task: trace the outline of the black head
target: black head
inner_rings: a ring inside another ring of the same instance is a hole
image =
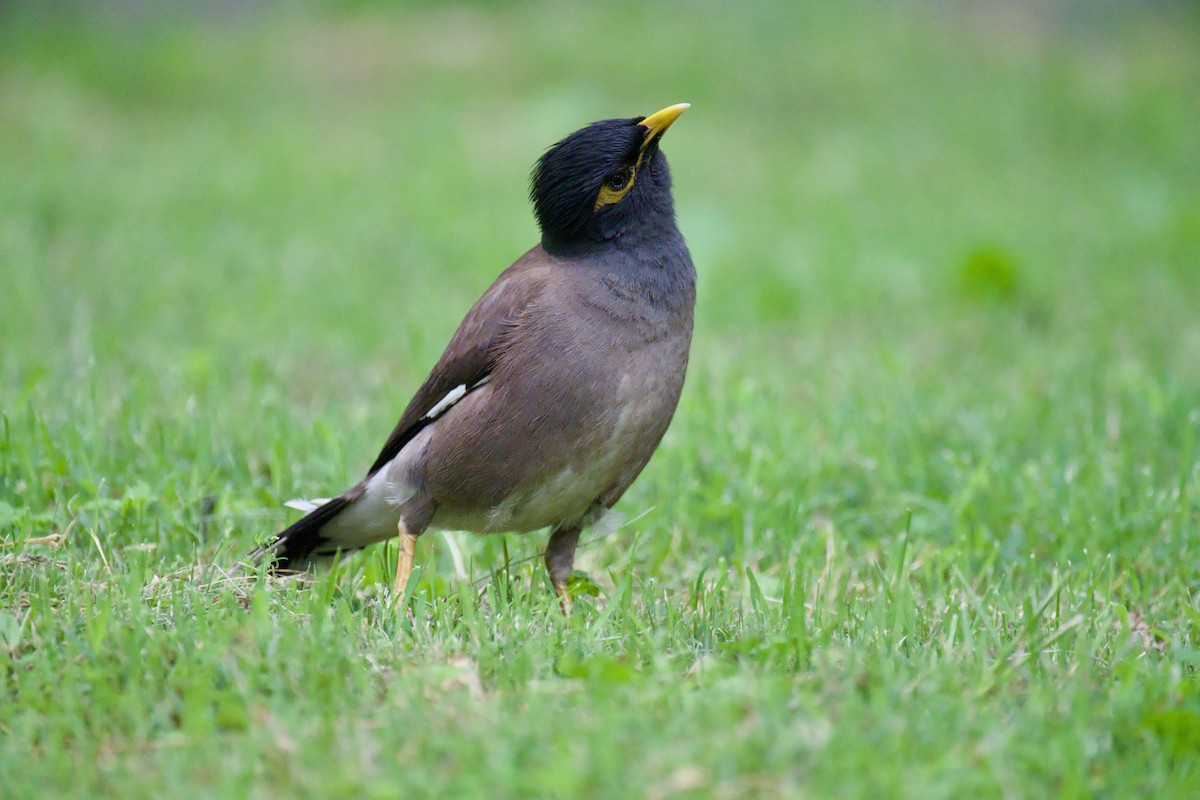
[[[543,243],[548,249],[576,244],[617,240],[639,230],[648,231],[674,221],[670,171],[658,145],[663,132],[689,107],[686,103],[666,108],[651,116],[599,121],[577,131],[552,146],[535,165],[531,180],[531,198],[543,237]]]

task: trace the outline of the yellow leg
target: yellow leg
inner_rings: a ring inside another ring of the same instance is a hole
[[[554,582],[554,588],[560,599],[560,606],[561,610],[564,615],[570,615],[573,608],[573,601],[565,580],[561,582]]]
[[[405,590],[414,565],[415,545],[419,534],[413,534],[408,531],[402,519],[398,525],[399,535],[399,551],[396,575],[393,593],[396,600],[402,597]]]

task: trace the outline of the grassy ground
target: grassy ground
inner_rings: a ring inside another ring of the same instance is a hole
[[[1200,40],[1195,9],[1024,4],[879,7],[760,5],[738,11],[640,2],[432,8],[321,7],[254,14],[234,7],[207,19],[46,16],[0,11],[0,796],[37,797],[1193,797],[1200,793],[1200,416]],[[425,536],[410,614],[390,614],[381,601],[392,558],[377,548],[311,585],[225,575],[236,558],[293,517],[283,500],[337,491],[359,476],[464,311],[496,273],[537,239],[524,194],[527,170],[545,145],[591,119],[643,113],[686,99],[695,105],[668,136],[681,223],[701,272],[698,330],[688,388],[664,446],[621,505],[627,525],[584,544],[580,564],[603,590],[561,619],[537,558],[543,537],[458,538],[470,577],[456,577],[446,538]]]

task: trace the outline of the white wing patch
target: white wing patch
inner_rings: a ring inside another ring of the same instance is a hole
[[[461,399],[466,393],[467,388],[464,383],[451,390],[447,395],[425,414],[424,419],[436,419],[446,410]]]
[[[327,503],[330,502],[330,498],[317,498],[312,500],[306,499],[292,499],[285,502],[284,506],[304,512],[310,512]]]
[[[489,382],[491,376],[489,375],[469,387],[465,383],[454,388],[425,414],[423,419],[434,420],[438,418],[464,397],[467,393],[481,387]]]

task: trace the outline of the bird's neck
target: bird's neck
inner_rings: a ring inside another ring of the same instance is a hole
[[[655,214],[602,236],[585,233],[563,236],[550,232],[543,231],[541,243],[544,250],[557,257],[573,259],[605,257],[617,254],[655,254],[662,250],[682,249],[686,254],[686,245],[672,213]]]
[[[558,242],[543,237],[543,249],[553,256],[571,264],[570,268],[585,270],[613,296],[635,302],[652,316],[660,314],[690,314],[695,301],[695,270],[685,240],[671,219],[669,227],[655,229],[640,225],[638,233],[599,242],[593,240]],[[621,314],[630,314],[629,307],[622,307]]]

